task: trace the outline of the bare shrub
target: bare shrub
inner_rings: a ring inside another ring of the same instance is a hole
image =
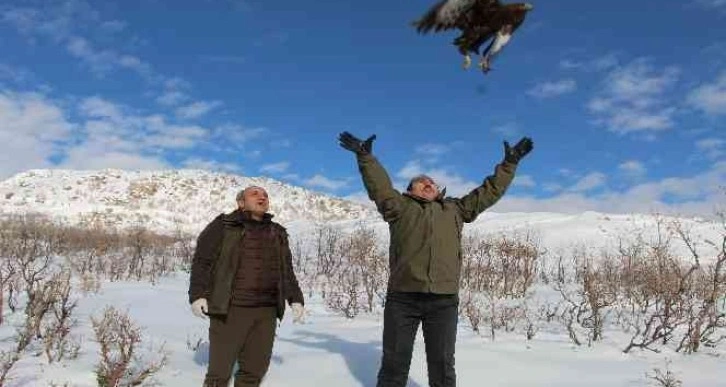
[[[487,322],[492,339],[495,339],[495,331],[501,329],[510,332],[516,328],[519,322],[525,318],[526,314],[523,304],[537,278],[537,260],[541,252],[530,233],[521,234],[494,236],[467,235],[462,242],[461,299],[459,311],[469,322],[474,331],[479,332],[481,322]]]
[[[3,322],[4,298],[5,290],[7,287],[10,294],[11,294],[12,285],[12,281],[16,280],[16,266],[12,264],[2,251],[0,251],[0,326]]]
[[[646,373],[646,377],[654,381],[653,385],[657,387],[679,387],[683,384],[669,368],[670,361],[666,362],[665,372],[657,367],[652,370],[655,371],[651,374]]]
[[[384,302],[387,272],[386,255],[379,250],[374,230],[361,224],[355,230],[340,240],[341,245],[335,249],[340,252],[340,259],[332,268],[327,280],[330,286],[326,300],[326,305],[333,310],[341,312],[348,318],[352,318],[362,311],[373,312],[376,306]]]
[[[154,359],[145,359],[139,352],[139,346],[142,342],[141,329],[137,327],[127,314],[119,311],[112,306],[107,306],[101,318],[91,318],[96,339],[100,347],[100,358],[95,370],[99,386],[108,387],[140,385],[147,379],[157,373],[167,363],[167,356],[164,352]]]
[[[200,335],[195,335],[191,336],[187,335],[186,342],[187,349],[188,349],[193,352],[197,352],[201,346],[205,341],[205,338]]]
[[[560,306],[559,319],[566,329],[572,342],[577,345],[581,345],[584,337],[589,345],[602,340],[607,315],[611,312],[610,307],[615,304],[617,300],[619,279],[619,268],[605,252],[600,258],[592,258],[583,247],[573,249],[571,264],[575,268],[571,282],[567,280],[565,268],[557,268],[558,275],[556,280],[549,284],[560,293],[563,302]],[[559,259],[558,264],[563,266],[563,260]]]
[[[332,310],[341,313],[347,318],[353,318],[359,314],[361,310],[360,298],[361,286],[360,279],[356,270],[351,265],[345,265],[338,269],[336,275],[329,278],[330,289],[325,301],[326,306]]]
[[[622,314],[626,330],[632,333],[630,343],[623,349],[626,353],[635,348],[659,351],[654,344],[665,345],[675,340],[677,336],[682,335],[676,351],[695,352],[702,340],[707,342],[717,329],[724,327],[723,308],[719,311],[716,307],[716,302],[724,296],[724,288],[723,265],[720,258],[715,259],[715,265],[704,267],[696,250],[686,232],[679,223],[666,224],[659,220],[657,224],[657,236],[654,242],[645,242],[640,236],[633,245],[620,249],[624,261],[622,265],[624,272],[623,276],[624,295],[621,307],[627,312]],[[670,251],[675,235],[690,248],[692,262],[688,264],[685,258],[676,256]],[[712,327],[708,331],[707,337],[701,337],[703,325]]]
[[[336,269],[341,263],[341,250],[343,235],[342,231],[330,225],[322,225],[316,227],[315,233],[317,266],[317,274],[330,277]]]
[[[192,262],[195,248],[196,238],[192,235],[183,232],[179,223],[175,223],[175,231],[173,237],[174,255],[178,260],[178,268],[187,272],[191,270]]]
[[[70,282],[71,275],[68,271],[56,273],[49,281],[50,286],[48,291],[52,294],[54,298],[50,310],[52,317],[45,324],[43,331],[43,337],[44,351],[49,363],[67,358],[76,358],[80,349],[80,343],[73,339],[70,335],[71,329],[75,326],[77,321],[72,317],[72,313],[77,305],[77,300],[71,301],[70,297],[72,288]]]
[[[10,380],[10,372],[16,363],[20,360],[21,356],[21,352],[16,350],[6,351],[0,349],[0,387]]]
[[[529,234],[512,236],[502,235],[498,237],[492,236],[483,237],[479,236],[467,236],[462,243],[463,254],[462,271],[462,287],[496,294],[497,296],[518,298],[524,296],[536,278],[537,258],[541,255],[536,243]]]
[[[680,223],[676,223],[675,230],[681,239],[685,243],[698,267],[694,274],[694,282],[692,291],[697,297],[687,297],[684,303],[687,322],[686,329],[675,351],[688,353],[697,352],[702,344],[709,347],[714,347],[726,337],[726,309],[724,304],[726,300],[726,222],[724,226],[724,233],[719,244],[711,241],[707,242],[718,250],[717,255],[712,263],[704,266],[700,264],[700,259],[693,239]]]

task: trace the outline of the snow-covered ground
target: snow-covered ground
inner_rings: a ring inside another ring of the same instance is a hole
[[[654,381],[648,378],[656,367],[664,370],[670,361],[669,368],[685,386],[722,386],[726,376],[723,357],[703,354],[684,355],[666,351],[662,353],[640,352],[622,353],[622,343],[609,334],[604,341],[591,347],[573,345],[564,332],[541,332],[530,342],[520,333],[507,334],[499,333],[493,342],[485,332],[478,336],[462,320],[458,333],[456,363],[459,386],[649,386]],[[83,349],[78,359],[48,366],[43,357],[28,356],[18,363],[12,373],[14,380],[6,386],[47,386],[52,382],[74,386],[95,386],[94,365],[98,358],[89,316],[99,315],[107,303],[127,312],[142,329],[144,337],[152,350],[163,344],[169,355],[169,362],[155,378],[160,386],[201,386],[207,362],[206,334],[208,321],[192,316],[186,300],[187,276],[179,273],[156,284],[116,282],[104,284],[100,293],[87,295],[82,299],[76,312],[79,323],[76,333],[83,336]],[[349,320],[326,311],[319,298],[308,299],[308,314],[304,324],[293,324],[289,312],[278,329],[271,366],[264,386],[374,386],[380,358],[382,321],[380,315],[362,316]],[[411,367],[409,386],[428,386],[422,336],[419,330]],[[188,342],[203,341],[196,351],[190,348]],[[1,329],[3,336],[10,332],[7,325]]]
[[[363,223],[377,232],[381,249],[387,248],[387,227],[369,207],[272,182],[191,171],[128,174],[120,172],[30,171],[0,183],[0,213],[21,213],[38,210],[55,219],[78,223],[84,214],[103,214],[105,219],[119,226],[132,225],[140,219],[153,231],[173,232],[176,227],[192,232],[198,231],[219,212],[232,210],[229,204],[237,188],[252,183],[268,184],[273,198],[273,210],[295,240],[301,240],[304,249],[311,249],[316,239],[311,233],[316,225],[326,224],[339,231],[349,231]],[[626,354],[622,352],[629,339],[620,329],[606,329],[604,340],[593,345],[574,346],[562,324],[545,326],[529,341],[521,330],[509,333],[499,330],[493,341],[485,327],[477,334],[464,319],[460,320],[456,361],[459,386],[656,386],[648,376],[667,366],[685,386],[726,386],[725,349],[706,349],[688,356],[660,346],[662,353],[634,350]],[[141,329],[151,355],[161,344],[170,358],[154,379],[161,386],[200,386],[207,366],[207,321],[192,316],[187,300],[188,275],[180,271],[157,282],[103,282],[99,293],[73,293],[80,300],[73,315],[79,323],[70,333],[81,340],[81,352],[77,358],[49,364],[43,355],[35,356],[30,349],[13,368],[7,386],[96,386],[94,368],[99,356],[90,317],[99,316],[108,304],[126,312]],[[266,386],[374,386],[380,359],[382,320],[380,312],[347,319],[327,309],[318,293],[308,298],[306,323],[292,324],[289,312],[278,331]],[[584,247],[596,256],[601,249],[612,250],[620,241],[633,242],[641,232],[646,241],[657,238],[658,224],[653,216],[642,214],[607,214],[592,212],[577,214],[541,213],[500,213],[488,211],[464,228],[466,233],[530,234],[549,258],[574,247]],[[708,243],[719,243],[725,232],[723,224],[697,219],[679,219],[698,247],[703,264],[712,262],[716,249]],[[8,350],[14,345],[11,339],[22,320],[22,301],[17,312],[11,313],[4,298],[3,323],[0,327],[0,350]],[[419,331],[410,372],[410,386],[428,386],[423,341]],[[682,243],[673,243],[673,251],[688,259],[688,251]],[[675,219],[667,217],[660,234],[670,232],[665,225]]]

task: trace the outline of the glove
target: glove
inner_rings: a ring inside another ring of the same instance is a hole
[[[194,315],[201,318],[205,318],[205,316],[208,311],[208,304],[206,299],[204,298],[199,298],[192,303],[191,308]]]
[[[371,136],[366,140],[362,141],[354,136],[348,132],[342,132],[339,137],[339,142],[342,147],[359,155],[363,155],[370,154],[372,150],[372,142],[375,140],[376,136],[375,134]]]
[[[303,322],[304,312],[304,308],[302,304],[298,303],[294,303],[291,305],[293,312],[293,323],[301,323]]]
[[[528,137],[523,137],[514,147],[510,147],[509,143],[506,141],[504,141],[505,155],[504,159],[508,162],[516,164],[533,149],[533,144],[532,140]]]

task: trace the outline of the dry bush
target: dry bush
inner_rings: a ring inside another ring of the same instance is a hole
[[[43,334],[44,353],[45,353],[49,363],[67,358],[73,359],[77,357],[80,349],[80,343],[70,336],[71,329],[76,325],[77,321],[72,317],[72,313],[77,305],[77,300],[71,301],[71,286],[70,281],[71,275],[69,271],[56,273],[49,281],[50,286],[48,291],[53,295],[54,299],[50,310],[51,318],[44,322]]]
[[[152,358],[146,358],[140,353],[139,346],[142,342],[141,329],[137,327],[127,314],[119,311],[112,306],[107,306],[101,318],[91,318],[92,324],[96,339],[100,347],[100,358],[95,369],[98,385],[104,387],[115,387],[140,385],[147,379],[151,377],[164,367],[167,361],[167,354],[162,351]]]
[[[526,318],[527,313],[523,305],[537,277],[537,260],[541,253],[531,233],[520,234],[495,236],[467,235],[462,242],[461,297],[459,313],[467,319],[474,331],[479,332],[481,324],[487,322],[492,339],[494,339],[496,330],[514,331],[519,322]],[[533,328],[528,325],[528,330]]]
[[[315,231],[315,253],[317,265],[316,271],[318,275],[328,277],[332,276],[333,272],[342,264],[342,249],[344,235],[342,231],[330,225],[319,225]]]
[[[623,290],[621,319],[627,331],[631,333],[631,339],[624,352],[637,348],[659,351],[655,346],[677,342],[676,351],[689,353],[698,351],[701,344],[713,346],[723,339],[726,322],[723,299],[726,294],[726,278],[724,271],[726,244],[726,231],[719,245],[713,244],[720,249],[712,264],[704,265],[692,238],[682,224],[674,221],[667,225],[659,221],[656,241],[646,242],[640,237],[633,245],[620,249],[623,257]],[[691,253],[690,262],[684,257],[675,256],[671,251],[671,245],[675,240],[684,243]]]
[[[537,260],[541,253],[531,235],[528,233],[523,235],[479,236],[467,236],[462,243],[463,254],[462,261],[462,288],[494,294],[499,297],[520,298],[524,296],[537,277]]]
[[[16,363],[20,360],[21,356],[20,352],[16,350],[7,351],[3,350],[0,350],[0,386],[2,386],[10,380],[10,372]]]
[[[307,297],[313,297],[316,290],[320,285],[316,280],[323,277],[318,275],[317,270],[317,260],[313,253],[310,245],[306,243],[307,235],[297,235],[289,240],[294,271],[300,284],[301,289],[303,293],[307,293]]]
[[[340,312],[348,318],[353,318],[362,311],[370,313],[379,305],[383,304],[385,297],[386,280],[388,273],[388,267],[385,254],[379,250],[374,230],[361,224],[353,232],[338,240],[341,245],[335,248],[340,253],[340,257],[327,275],[328,293],[325,298],[326,305],[333,310]]]
[[[654,382],[651,384],[657,387],[679,387],[683,384],[669,368],[670,361],[666,362],[665,372],[657,367],[653,369],[653,374],[646,373],[646,377]]]
[[[550,284],[560,295],[563,302],[559,305],[558,319],[565,328],[572,342],[577,345],[581,345],[585,337],[589,346],[602,339],[607,316],[612,312],[610,308],[617,301],[619,278],[619,270],[616,264],[605,254],[597,258],[592,258],[583,247],[573,249],[570,266],[574,268],[573,276],[568,276],[562,257],[558,260],[557,276]]]
[[[186,272],[190,272],[191,268],[196,244],[196,240],[195,236],[184,232],[181,230],[181,226],[177,222],[175,229],[173,240],[173,253],[176,258],[177,256],[177,261],[178,268]]]
[[[579,345],[586,341],[589,345],[602,339],[605,331],[610,326],[622,328],[631,338],[622,350],[626,353],[636,348],[660,352],[659,346],[672,345],[675,351],[687,353],[696,352],[701,345],[713,347],[726,337],[726,311],[723,306],[726,293],[726,276],[724,272],[726,244],[726,227],[719,243],[710,242],[718,253],[704,265],[693,239],[681,223],[675,221],[667,222],[657,217],[654,239],[645,238],[643,232],[631,232],[632,240],[626,243],[622,240],[615,254],[606,252],[597,255],[574,248],[571,258],[559,257],[559,265],[547,276],[551,287],[558,291],[562,300],[558,312],[558,319],[574,343]],[[681,256],[674,253],[676,243],[684,243],[691,256]]]

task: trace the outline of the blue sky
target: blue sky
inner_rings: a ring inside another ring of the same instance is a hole
[[[534,9],[486,74],[461,68],[462,59],[451,44],[455,31],[420,36],[409,25],[432,5],[433,1],[336,1],[129,0],[100,2],[68,1],[18,1],[0,6],[0,178],[32,168],[126,169],[198,168],[273,178],[338,196],[366,201],[353,156],[337,145],[337,135],[345,129],[362,138],[377,134],[374,150],[400,190],[413,174],[429,172],[454,195],[461,195],[480,183],[502,157],[502,140],[513,143],[526,134],[534,139],[535,149],[520,165],[514,185],[492,211],[541,211],[668,212],[709,215],[726,202],[726,27],[726,0],[534,2]]]

